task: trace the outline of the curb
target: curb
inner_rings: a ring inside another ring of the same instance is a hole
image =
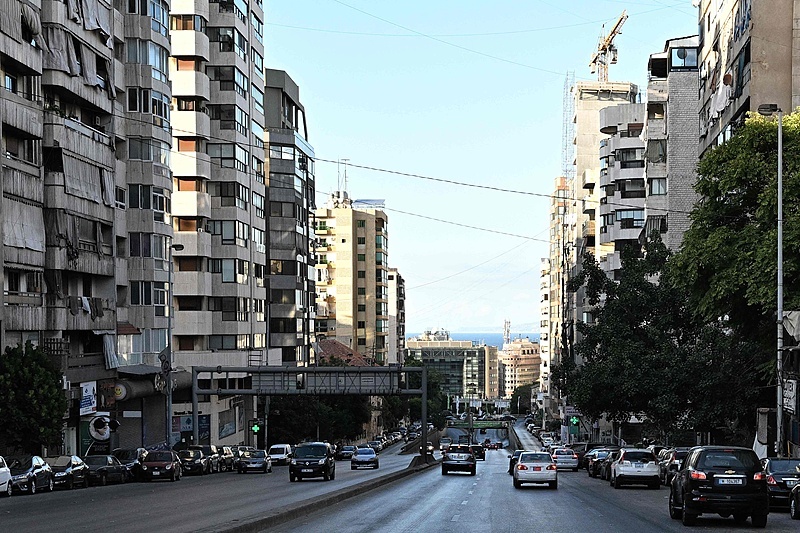
[[[440,461],[436,461],[425,464],[417,464],[417,457],[407,469],[373,479],[315,498],[278,508],[265,514],[234,521],[202,529],[197,533],[257,533],[261,531],[307,515],[322,508],[327,507],[422,471],[437,465]]]

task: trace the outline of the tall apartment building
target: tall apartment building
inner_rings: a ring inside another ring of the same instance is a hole
[[[427,332],[417,338],[407,339],[407,356],[421,361],[426,368],[436,370],[442,377],[441,390],[452,398],[456,397],[463,398],[471,397],[476,400],[496,399],[496,390],[490,384],[497,381],[497,376],[492,376],[492,369],[498,367],[498,352],[496,347],[469,341],[458,341],[450,339],[449,332],[441,331],[435,332]]]
[[[624,248],[639,245],[638,239],[644,225],[645,218],[644,207],[646,193],[644,173],[645,169],[643,131],[644,125],[645,103],[627,103],[605,107],[599,111],[600,132],[609,136],[600,140],[599,149],[600,169],[599,242],[609,248],[606,253],[598,258],[602,268],[612,280],[621,266],[621,253]]]
[[[387,364],[403,364],[404,360],[406,327],[405,320],[405,281],[396,268],[388,268],[388,293],[389,297],[388,306],[389,316],[388,323],[389,333],[387,337]]]
[[[749,0],[701,0],[699,14],[699,31],[700,139],[699,143],[700,157],[708,149],[730,138],[737,126],[744,121],[747,111],[754,111],[762,104],[776,104],[786,113],[793,111],[800,103],[800,80],[792,74],[800,57],[797,45],[800,7],[794,0],[773,0],[769,2],[756,2]]]
[[[315,201],[314,152],[309,142],[305,110],[299,99],[299,87],[284,71],[267,69],[264,109],[268,150],[269,260],[269,350],[268,365],[306,366],[315,362],[311,347],[314,330],[315,284],[315,268],[316,260],[311,244],[315,239],[310,221],[316,207]]]
[[[498,358],[504,369],[504,399],[510,399],[517,388],[526,385],[533,385],[534,388],[538,388],[541,362],[539,344],[527,338],[517,338],[508,343],[504,343],[502,349],[498,354]]]
[[[388,363],[389,300],[395,296],[389,294],[388,265],[388,219],[381,202],[363,202],[351,200],[345,191],[339,191],[331,195],[325,207],[315,210],[317,244],[316,281],[317,311],[315,325],[317,335],[333,338],[357,352],[370,358],[380,365]]]
[[[674,251],[679,248],[685,232],[690,226],[689,213],[698,198],[692,187],[696,181],[696,168],[698,157],[698,94],[696,87],[698,76],[698,36],[690,36],[666,41],[663,52],[652,54],[649,59],[648,70],[646,125],[644,132],[646,145],[645,157],[646,165],[646,177],[645,224],[640,238],[648,237],[654,229],[659,231],[665,244]]]

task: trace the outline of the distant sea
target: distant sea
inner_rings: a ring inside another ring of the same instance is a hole
[[[502,350],[503,342],[503,333],[473,333],[451,332],[450,336],[453,340],[464,341],[474,341],[480,343],[484,343],[489,346],[495,346]],[[539,333],[513,333],[511,336],[512,339],[528,337],[531,341],[538,342],[539,338]],[[411,333],[406,337],[416,337],[420,333]]]

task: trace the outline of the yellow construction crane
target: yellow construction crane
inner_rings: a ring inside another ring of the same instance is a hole
[[[621,33],[621,29],[628,16],[625,9],[615,23],[610,33],[606,36],[601,34],[598,44],[597,50],[593,55],[589,64],[592,74],[597,70],[598,76],[598,81],[604,82],[608,81],[608,64],[617,64],[617,49],[613,43],[614,38]]]

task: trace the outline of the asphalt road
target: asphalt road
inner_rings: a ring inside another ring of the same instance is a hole
[[[630,533],[686,531],[679,521],[670,520],[667,511],[668,489],[652,490],[635,486],[614,489],[606,482],[589,477],[585,471],[559,471],[559,486],[556,491],[543,486],[526,486],[514,490],[508,470],[508,450],[487,451],[487,461],[478,463],[477,476],[455,473],[444,477],[439,468],[432,468],[384,487],[265,531],[272,532],[361,532],[384,531],[411,533],[453,531],[461,533],[482,532],[565,532]],[[731,519],[703,516],[692,530],[719,532],[753,530],[749,522],[738,527]],[[778,532],[798,531],[800,523],[791,520],[786,512],[772,512],[766,530]],[[525,447],[535,448],[538,443],[523,428],[517,432]]]
[[[41,493],[32,496],[25,494],[0,499],[0,532],[109,531],[117,533],[151,531],[192,532],[211,527],[234,523],[239,520],[268,512],[394,472],[406,469],[412,460],[413,455],[399,455],[400,442],[380,454],[380,468],[351,471],[349,461],[337,461],[336,480],[325,482],[320,478],[289,483],[287,466],[274,466],[272,474],[226,472],[203,476],[185,476],[178,482],[160,481],[144,483],[132,483]]]

